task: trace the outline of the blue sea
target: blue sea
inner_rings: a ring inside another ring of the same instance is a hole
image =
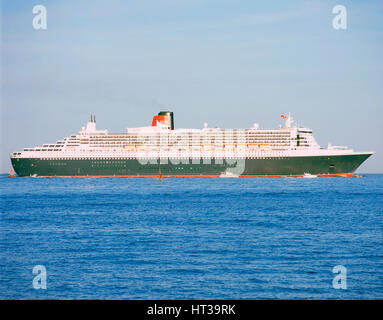
[[[361,178],[253,178],[231,179],[207,178],[165,178],[162,182],[149,178],[11,178],[4,174],[0,177],[1,199],[0,240],[0,298],[5,299],[383,299],[383,175],[365,175]],[[35,289],[31,281],[37,276],[31,272],[36,265],[44,266],[47,273],[47,289]],[[345,266],[347,289],[333,288],[333,268],[339,265]]]

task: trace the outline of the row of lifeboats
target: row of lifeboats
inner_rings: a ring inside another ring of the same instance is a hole
[[[193,148],[200,149],[208,149],[229,148],[233,148],[237,147],[238,148],[242,147],[257,148],[266,148],[271,146],[268,144],[224,144],[226,145],[220,144],[206,144],[199,147],[197,146],[192,146],[192,150]],[[158,149],[159,146],[155,146],[139,144],[126,144],[128,145],[124,145],[124,148],[128,150],[132,150],[146,148],[153,148]],[[171,147],[164,147],[167,148],[173,148]]]

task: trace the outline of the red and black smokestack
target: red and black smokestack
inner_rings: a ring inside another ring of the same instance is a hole
[[[153,126],[157,126],[157,122],[158,122],[169,127],[172,130],[174,130],[174,119],[173,112],[167,111],[162,111],[158,113],[158,115],[153,117],[152,127]]]

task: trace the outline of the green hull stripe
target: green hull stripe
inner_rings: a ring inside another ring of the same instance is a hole
[[[353,173],[371,154],[355,154],[353,155],[322,156],[273,158],[259,159],[238,159],[234,160],[212,159],[190,159],[174,161],[152,160],[147,164],[143,164],[134,159],[91,159],[75,160],[71,159],[65,160],[40,159],[36,158],[12,158],[11,161],[15,172],[20,176],[29,176],[33,175],[44,176],[152,176],[158,175],[160,167],[162,176],[210,176],[219,175],[225,171],[229,171],[243,176],[264,175],[303,175],[304,173],[319,174],[340,174]]]

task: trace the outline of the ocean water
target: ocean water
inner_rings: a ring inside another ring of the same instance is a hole
[[[12,178],[2,175],[0,179],[1,201],[0,236],[0,298],[5,299],[383,299],[383,175],[366,175],[362,178],[321,178],[313,179],[291,178],[253,178],[231,179],[207,178],[168,178],[160,182],[150,178]],[[47,270],[47,289],[34,289],[32,268],[42,264]],[[347,271],[347,289],[333,289],[333,267],[343,265]]]

